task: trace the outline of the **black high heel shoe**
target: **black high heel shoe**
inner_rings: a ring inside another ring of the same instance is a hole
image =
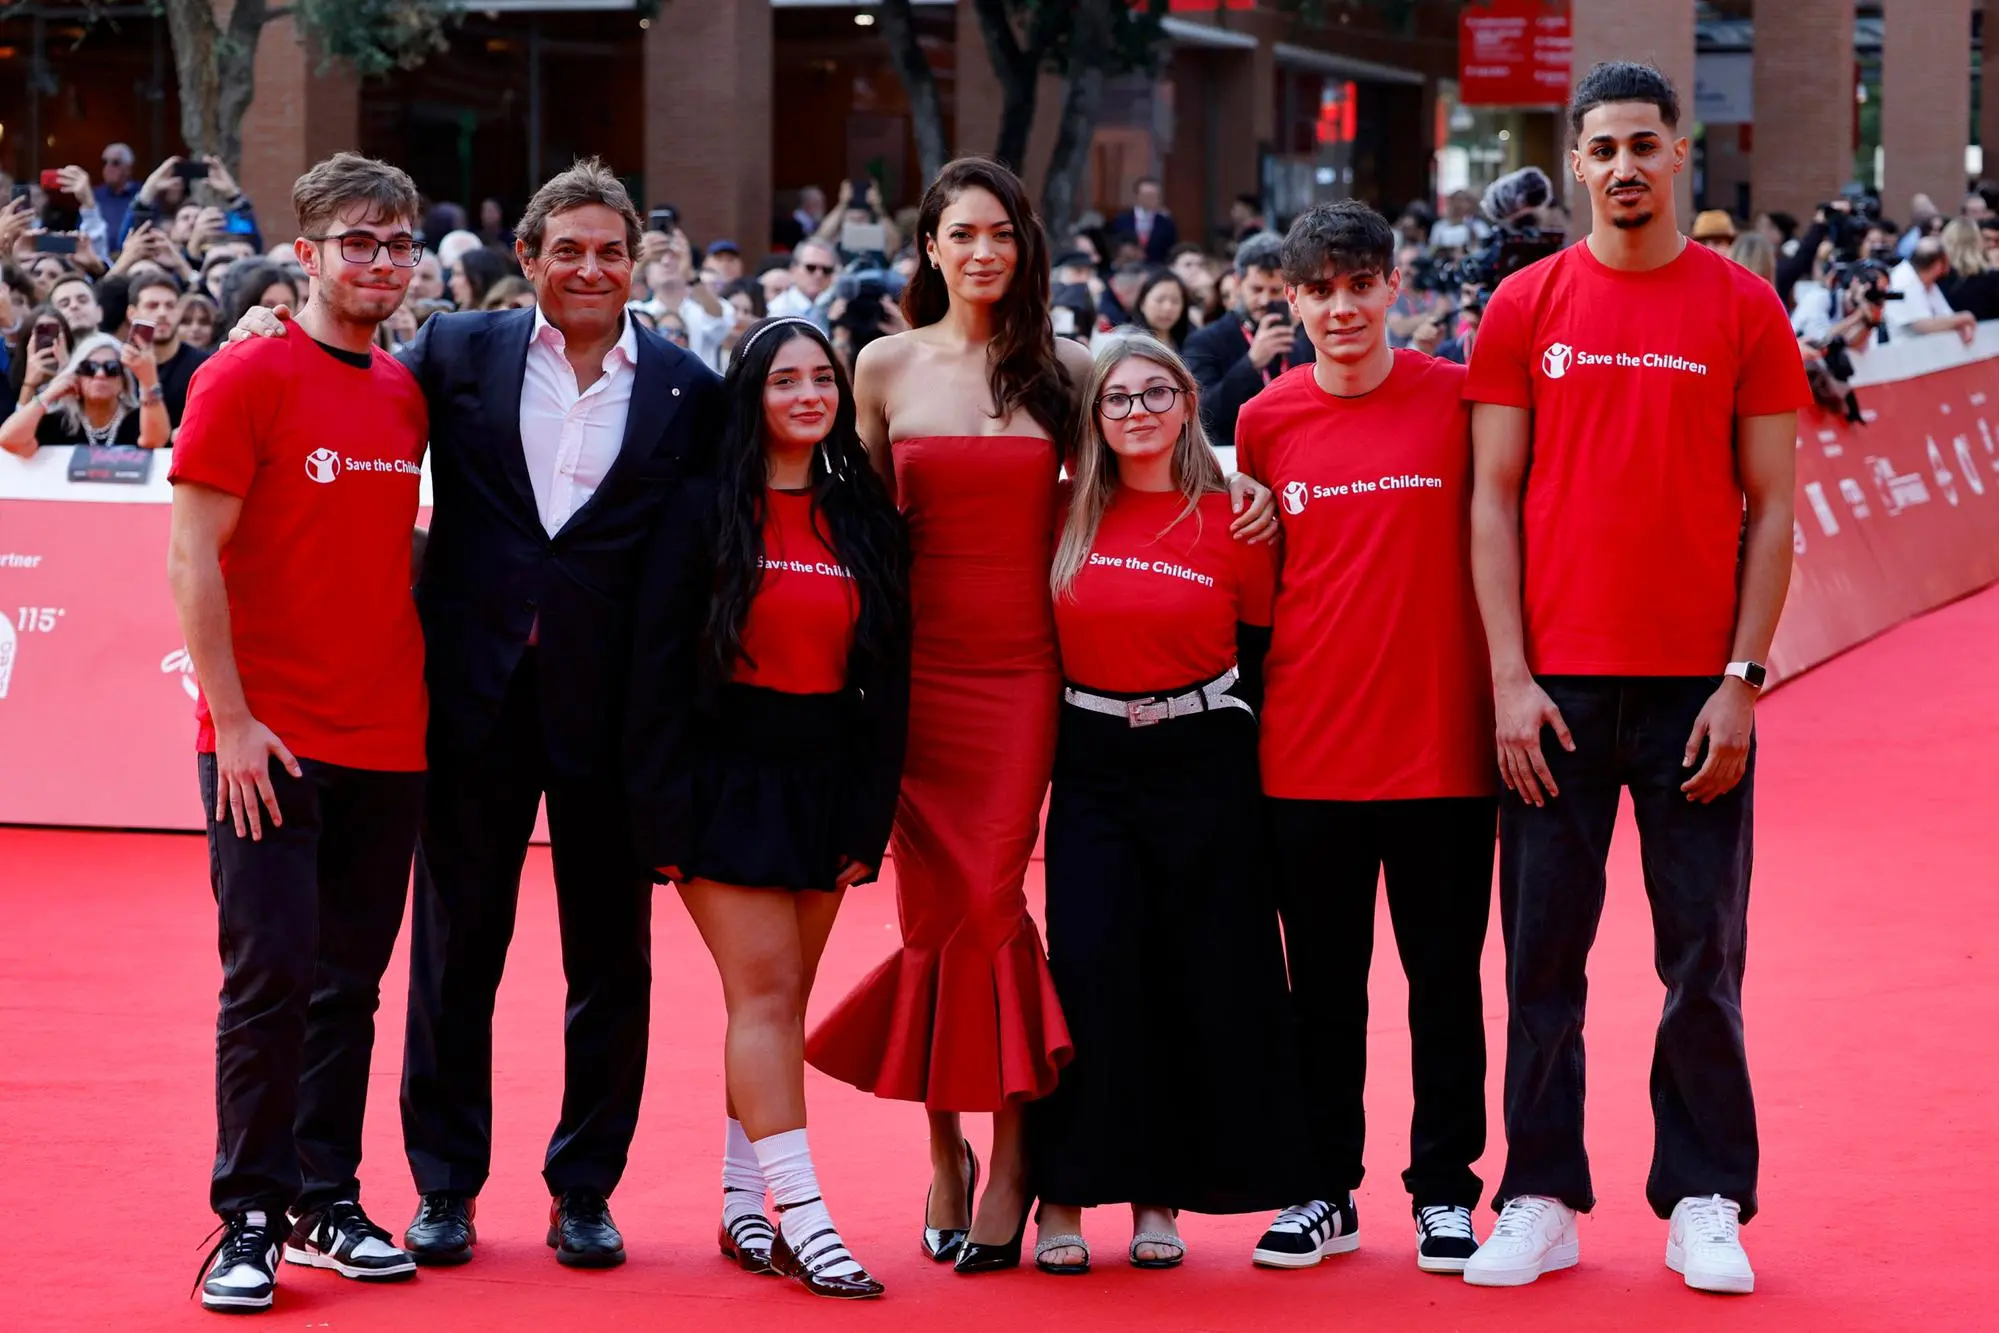
[[[1016,1268],[1020,1265],[1025,1232],[1035,1201],[1031,1194],[1024,1203],[1019,1223],[1012,1238],[1003,1244],[989,1244],[972,1241],[968,1232],[955,1264],[954,1271],[959,1274],[975,1274],[1000,1271]]]
[[[928,1223],[929,1206],[935,1185],[931,1191],[926,1192],[922,1248],[927,1257],[938,1263],[953,1262],[969,1236],[969,1228],[933,1228]],[[970,1143],[962,1140],[967,1166],[966,1197],[968,1216],[972,1207],[979,1175],[978,1159]]]

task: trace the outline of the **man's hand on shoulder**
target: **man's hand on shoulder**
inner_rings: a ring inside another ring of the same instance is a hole
[[[273,308],[253,307],[245,312],[228,334],[228,341],[232,343],[242,341],[252,337],[282,337],[286,335],[288,326],[292,320],[292,313],[288,306],[282,304]]]

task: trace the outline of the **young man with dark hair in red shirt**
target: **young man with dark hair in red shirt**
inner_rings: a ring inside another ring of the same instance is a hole
[[[413,238],[419,202],[411,178],[397,168],[344,152],[306,172],[293,189],[302,232],[294,249],[312,284],[296,323],[306,336],[229,344],[196,372],[175,450],[170,578],[200,686],[197,744],[224,974],[217,1042],[218,1145],[210,1194],[224,1233],[205,1272],[202,1301],[209,1309],[242,1312],[272,1305],[278,1257],[370,1281],[409,1278],[416,1265],[360,1208],[357,1173],[380,983],[404,915],[426,766],[424,646],[411,591],[412,547],[428,421],[424,397],[409,371],[372,345],[376,327],[400,305],[422,248]]]
[[[1510,790],[1501,813],[1501,916],[1507,952],[1509,1015],[1504,1105],[1509,1157],[1495,1203],[1502,1215],[1464,1275],[1476,1285],[1517,1286],[1578,1261],[1575,1215],[1594,1204],[1583,1133],[1585,968],[1606,893],[1605,865],[1622,787],[1631,790],[1666,997],[1650,1079],[1656,1144],[1646,1197],[1669,1228],[1665,1262],[1697,1290],[1749,1293],[1755,1279],[1737,1230],[1757,1209],[1758,1143],[1740,1010],[1751,855],[1754,705],[1791,572],[1796,413],[1812,400],[1785,312],[1769,284],[1679,233],[1673,186],[1689,155],[1673,86],[1651,67],[1617,62],[1592,69],[1571,102],[1572,172],[1592,200],[1593,227],[1586,240],[1505,279],[1489,302],[1465,387],[1474,411],[1473,567],[1490,650],[1500,770]]]
[[[1471,1220],[1482,1186],[1472,1167],[1485,1145],[1485,1052],[1479,964],[1490,907],[1496,794],[1485,652],[1469,570],[1470,438],[1462,367],[1387,343],[1387,316],[1401,289],[1389,222],[1363,204],[1347,202],[1311,209],[1293,224],[1282,251],[1287,294],[1316,353],[1315,363],[1290,370],[1242,408],[1236,431],[1239,466],[1279,494],[1285,551],[1275,605],[1260,748],[1312,1136],[1301,1157],[1300,1204],[1281,1213],[1254,1251],[1257,1264],[1305,1268],[1359,1243],[1352,1192],[1362,1180],[1367,1007],[1377,885],[1385,873],[1389,908],[1408,983],[1415,1104],[1407,1185],[1416,1217],[1418,1267],[1456,1273],[1477,1246]]]

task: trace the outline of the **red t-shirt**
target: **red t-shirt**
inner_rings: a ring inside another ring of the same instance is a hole
[[[1215,679],[1237,663],[1237,624],[1269,625],[1276,559],[1270,544],[1253,546],[1229,536],[1233,516],[1227,494],[1206,493],[1190,515],[1180,492],[1141,492],[1118,486],[1102,518],[1090,553],[1068,592],[1054,599],[1055,621],[1064,679],[1088,690],[1119,694],[1168,691]]]
[[[1469,412],[1462,399],[1462,367],[1400,348],[1388,379],[1370,394],[1343,399],[1320,388],[1310,364],[1289,371],[1243,407],[1237,430],[1238,466],[1276,492],[1284,544],[1266,683],[1261,755],[1265,791],[1279,798],[1360,801],[1480,796],[1497,789],[1488,659],[1469,569],[1470,464]]]
[[[374,349],[368,368],[346,363],[296,328],[284,338],[254,338],[224,347],[194,374],[169,478],[208,486],[244,501],[234,533],[219,557],[230,609],[234,656],[251,713],[300,757],[362,770],[417,771],[426,767],[424,645],[411,590],[411,538],[418,511],[421,463],[428,436],[426,403],[415,380],[393,357]],[[213,753],[216,738],[205,698],[197,698],[198,751]]]
[[[1733,637],[1744,498],[1735,463],[1735,425],[1738,418],[1795,412],[1812,402],[1795,336],[1774,289],[1746,269],[1694,243],[1661,269],[1637,273],[1609,270],[1580,242],[1505,279],[1489,300],[1464,389],[1469,400],[1532,410],[1532,455],[1523,499],[1524,623],[1528,666],[1536,673],[1633,676],[1719,675],[1729,658]]]
[[[824,532],[822,516],[815,524],[810,495],[767,489],[763,531],[764,556],[761,581],[742,628],[743,659],[738,660],[732,677],[736,682],[793,694],[837,693],[846,686],[848,662],[859,608],[851,577],[840,562]]]

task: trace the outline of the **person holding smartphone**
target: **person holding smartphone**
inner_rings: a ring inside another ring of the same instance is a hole
[[[150,352],[108,334],[94,333],[80,340],[59,373],[14,411],[0,427],[0,448],[23,458],[31,457],[42,445],[131,445],[151,449],[167,444],[171,431]]]
[[[180,290],[169,275],[149,269],[134,280],[128,291],[128,309],[131,315],[130,342],[150,350],[171,425],[177,429],[184,413],[190,383],[197,368],[209,358],[205,350],[188,344],[181,336]]]
[[[68,360],[72,345],[65,322],[50,306],[44,305],[35,308],[30,317],[31,327],[24,346],[18,378],[16,406],[24,406],[59,373]]]
[[[1188,337],[1182,353],[1200,388],[1202,423],[1215,447],[1233,447],[1240,408],[1288,368],[1313,364],[1314,354],[1309,340],[1294,328],[1285,293],[1282,260],[1283,238],[1267,231],[1246,239],[1235,252],[1236,302],[1231,314],[1208,323]]]

